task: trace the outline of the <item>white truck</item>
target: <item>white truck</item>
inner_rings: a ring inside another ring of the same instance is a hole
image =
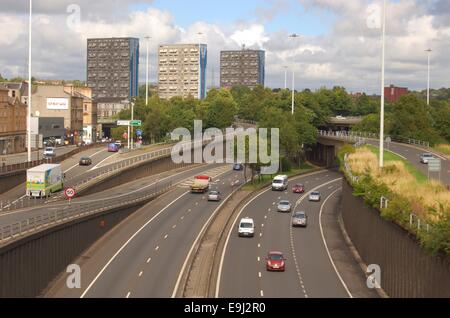
[[[27,170],[26,195],[29,197],[35,197],[40,198],[48,196],[52,193],[60,191],[64,188],[64,174],[60,164],[44,164]]]

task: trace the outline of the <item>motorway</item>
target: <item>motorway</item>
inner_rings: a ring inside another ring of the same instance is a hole
[[[387,151],[391,151],[408,161],[421,171],[425,176],[428,176],[428,165],[422,164],[420,161],[420,156],[424,153],[430,152],[423,149],[418,148],[414,146],[404,144],[396,143],[390,143],[385,145]],[[435,157],[442,159],[442,167],[441,180],[445,185],[450,186],[450,160],[444,156],[434,153]],[[369,144],[379,147],[379,141],[369,140],[368,141]],[[439,180],[439,173],[432,173],[430,176],[434,179]]]
[[[102,146],[90,149],[79,153],[65,160],[61,164],[63,170],[66,175],[66,181],[65,186],[72,186],[83,180],[86,174],[92,171],[123,160],[136,156],[141,155],[145,152],[155,151],[163,148],[167,148],[167,145],[152,145],[136,151],[122,154],[118,153],[112,153],[108,152],[106,144]],[[0,201],[4,202],[17,200],[25,197],[25,183],[24,183],[0,195]],[[92,159],[92,166],[79,166],[79,160],[83,157],[88,157]]]
[[[342,181],[342,175],[334,171],[324,171],[290,180],[288,192],[273,192],[270,187],[255,197],[244,206],[229,233],[222,257],[216,289],[216,296],[222,298],[337,298],[360,297],[376,297],[375,293],[365,287],[365,280],[360,269],[353,259],[337,226],[336,204]],[[295,205],[295,211],[305,211],[308,216],[308,228],[292,228],[291,223],[291,213],[279,213],[276,206],[280,200],[288,200]],[[271,273],[266,271],[265,259],[269,251],[278,251],[283,253],[286,258],[286,273]],[[255,224],[255,238],[240,238],[237,233],[239,221],[244,217],[254,218]],[[322,203],[308,202],[308,191],[319,190],[322,195]],[[307,193],[302,195],[292,193],[292,186],[297,183],[304,183]],[[328,222],[323,225],[322,212]],[[338,266],[333,259],[333,255],[337,255]]]
[[[181,274],[187,266],[187,259],[202,230],[222,203],[208,202],[205,195],[199,194],[191,194],[188,189],[189,182],[181,182],[174,190],[145,206],[114,229],[82,255],[76,263],[80,266],[83,274],[81,290],[69,290],[65,285],[65,277],[61,278],[48,293],[46,297],[72,297],[143,298],[153,297],[158,298],[171,297],[181,278]],[[243,181],[243,173],[232,171],[231,165],[212,165],[194,168],[190,171],[185,171],[183,177],[190,175],[190,179],[197,174],[206,174],[213,177],[212,189],[221,191],[223,200],[236,188],[236,180]]]
[[[0,156],[0,164],[4,164],[9,165],[14,164],[23,163],[28,161],[28,154],[26,153],[22,153],[18,154],[4,155]],[[61,146],[63,147],[59,147],[55,148],[56,156],[60,156],[70,152],[76,148],[76,146]],[[32,160],[39,160],[43,159],[43,149],[41,149],[32,152]]]

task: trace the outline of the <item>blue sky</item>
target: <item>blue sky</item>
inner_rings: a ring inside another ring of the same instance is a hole
[[[273,19],[267,19],[263,21],[267,32],[275,32],[280,30],[299,33],[306,35],[319,35],[327,33],[336,19],[331,12],[314,10],[305,10],[297,0],[285,0],[286,6],[276,6],[277,1],[267,0],[229,0],[225,1],[209,0],[156,0],[152,5],[134,5],[129,9],[136,10],[144,10],[149,7],[152,7],[168,11],[174,16],[174,23],[182,27],[187,27],[192,24],[199,21],[225,26],[241,22],[252,22],[261,21],[258,12],[275,12]]]

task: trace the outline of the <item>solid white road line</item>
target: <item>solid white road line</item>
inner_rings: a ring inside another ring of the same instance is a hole
[[[119,155],[119,153],[116,153],[116,154],[109,156],[101,161],[95,166],[91,169],[88,171],[92,171],[98,169],[100,166],[102,164],[107,160],[115,157]],[[125,158],[124,160],[126,160]]]
[[[90,156],[89,158],[91,158],[91,159],[101,153],[107,150],[102,149],[104,150],[99,151],[96,153]],[[77,164],[73,166],[72,167],[65,171],[63,172],[66,173],[70,171],[79,166],[79,164]]]
[[[195,247],[200,239],[201,236],[204,232],[211,221],[217,213],[227,201],[235,192],[239,190],[239,188],[237,188],[229,194],[215,210],[211,215],[203,226],[196,238],[189,251],[187,255],[183,265],[181,269],[173,291],[172,296],[171,298],[175,298],[178,291],[181,280],[188,262]]]
[[[221,279],[226,250],[232,233],[234,229],[238,219],[239,219],[243,211],[254,201],[262,195],[268,192],[273,189],[269,188],[263,191],[257,195],[244,205],[244,206],[240,211],[236,217],[229,232],[228,233],[222,253],[220,262],[219,267],[218,275],[216,285],[215,298],[219,298],[219,295]],[[324,171],[317,171],[319,172],[314,172],[296,177],[291,180],[291,181],[296,180],[302,178],[313,176],[317,174],[324,173]],[[262,247],[260,246],[262,245],[258,244],[258,248]],[[267,219],[267,215],[266,214],[265,219]],[[270,208],[269,211],[270,213]]]
[[[319,219],[319,223],[322,239],[329,258],[332,265],[339,279],[350,298],[353,298],[353,296],[349,290],[346,284],[342,278],[332,258],[327,244],[325,238],[322,223],[322,217],[324,208],[329,199],[333,197],[337,192],[341,190],[342,189],[338,189],[335,191],[330,195],[329,195],[323,203],[320,210]]]
[[[85,296],[96,282],[103,273],[114,260],[128,245],[137,235],[141,232],[160,215],[172,205],[190,192],[185,192],[167,205],[166,207],[161,210],[130,237],[106,264],[94,279],[89,285],[80,297],[80,298],[84,298]]]

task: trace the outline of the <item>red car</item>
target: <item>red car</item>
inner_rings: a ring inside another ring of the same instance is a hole
[[[285,262],[286,260],[281,252],[269,252],[267,257],[266,260],[266,265],[267,271],[273,271],[284,272],[285,270]]]
[[[304,185],[300,184],[298,184],[293,187],[293,193],[301,194],[305,193],[305,189]]]

